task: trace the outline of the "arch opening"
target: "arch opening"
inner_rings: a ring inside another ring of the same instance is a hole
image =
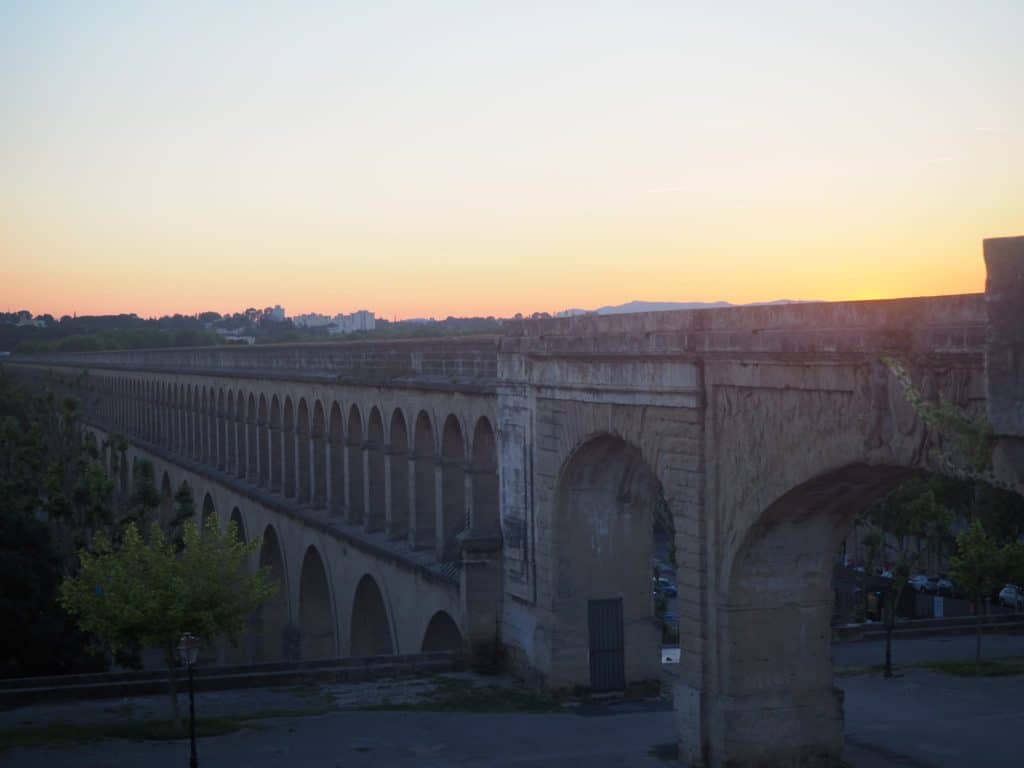
[[[269,428],[270,444],[270,490],[276,493],[280,493],[282,488],[282,477],[283,473],[282,460],[283,451],[281,430],[282,422],[280,402],[276,394],[271,399]]]
[[[487,536],[500,536],[499,492],[497,454],[494,433],[489,421],[484,416],[478,420],[474,431],[472,449],[472,501],[473,519],[471,523],[475,533]]]
[[[227,413],[225,407],[225,394],[223,389],[219,389],[217,395],[215,418],[216,427],[215,432],[215,445],[214,452],[216,469],[223,471],[226,467],[227,461]]]
[[[414,437],[414,518],[411,519],[410,544],[414,549],[436,546],[435,462],[435,453],[433,431],[429,416],[425,411],[421,411],[417,418]]]
[[[327,506],[327,457],[325,439],[325,417],[322,403],[318,400],[315,404],[313,413],[311,434],[312,446],[312,503],[315,508],[322,509]]]
[[[329,487],[329,509],[332,514],[340,514],[344,511],[345,503],[345,471],[343,431],[341,409],[338,403],[334,402],[331,406],[329,424],[329,466],[330,470]]]
[[[304,556],[300,578],[299,619],[302,641],[301,658],[309,660],[331,658],[337,655],[335,635],[335,624],[328,579],[325,566],[316,548],[310,545]]]
[[[254,657],[258,662],[278,661],[284,658],[285,640],[285,632],[288,625],[288,596],[285,578],[285,567],[282,550],[275,529],[268,525],[264,532],[260,548],[259,567],[267,569],[270,581],[278,586],[276,592],[257,610]]]
[[[390,655],[395,652],[389,620],[383,597],[375,579],[371,575],[367,574],[362,577],[357,587],[353,603],[351,622],[351,640],[350,647],[352,656],[367,656]]]
[[[442,464],[442,503],[441,518],[439,522],[438,557],[444,561],[457,560],[459,553],[457,536],[466,526],[465,461],[465,447],[461,428],[457,419],[451,414],[446,420],[443,427],[441,460]]]
[[[311,444],[311,431],[310,416],[306,400],[301,398],[298,405],[296,423],[296,469],[295,496],[300,504],[308,504],[311,499]]]
[[[204,538],[208,536],[207,527],[210,520],[217,521],[217,516],[215,506],[210,493],[205,493],[203,501],[201,515],[201,534]]]
[[[265,488],[269,486],[270,480],[270,461],[271,455],[269,414],[266,396],[262,393],[259,398],[257,417],[257,439],[258,443],[257,454],[258,458],[257,465],[257,476],[259,485]]]
[[[730,736],[734,745],[729,757],[742,763],[745,754],[740,746],[748,736],[740,711],[771,712],[771,727],[785,733],[801,733],[800,744],[760,744],[757,757],[764,762],[788,762],[794,748],[839,760],[844,738],[842,706],[834,687],[831,653],[831,622],[834,605],[833,577],[836,554],[857,517],[911,473],[907,468],[853,464],[817,477],[794,488],[765,508],[748,527],[739,542],[725,557],[723,570],[724,586],[717,605],[719,631],[718,664],[722,672],[719,695],[724,716],[735,721]]]
[[[422,652],[460,651],[463,646],[463,638],[458,626],[449,614],[444,611],[438,611],[432,617],[426,629],[421,648]]]
[[[656,617],[652,586],[652,563],[654,555],[654,508],[660,495],[660,483],[637,447],[614,435],[601,434],[585,442],[567,459],[560,473],[556,492],[555,547],[560,568],[556,577],[550,682],[553,687],[583,685],[595,690],[618,690],[630,684],[661,679],[661,626]]]
[[[365,528],[369,531],[378,531],[384,528],[386,513],[384,437],[383,423],[380,411],[377,407],[372,407],[368,422],[366,447],[367,455],[366,462],[368,486],[367,490],[368,502],[365,512],[366,519]]]
[[[284,469],[283,482],[283,496],[293,499],[297,497],[298,482],[297,475],[297,454],[296,413],[291,396],[285,398],[284,407],[282,438],[283,464]]]
[[[232,474],[237,473],[237,423],[238,409],[236,408],[234,391],[228,390],[224,420],[224,435],[225,443],[224,452],[223,469]]]
[[[361,416],[358,407],[354,404],[350,407],[348,422],[348,433],[346,442],[348,457],[348,479],[349,483],[347,504],[348,508],[348,521],[355,523],[362,523],[364,514],[363,461],[363,438]]]
[[[405,538],[408,534],[409,506],[409,458],[407,425],[401,409],[396,409],[392,416],[390,428],[390,491],[391,497],[390,516],[387,522],[387,531],[390,538],[397,539]]]
[[[233,664],[245,664],[255,659],[255,648],[259,613],[257,609],[248,618],[248,626],[243,636],[239,638],[237,644],[228,646],[226,656],[228,663]],[[248,540],[244,520],[240,509],[236,505],[232,510],[229,517],[229,528],[233,525],[239,541],[245,544]],[[242,570],[247,571],[249,567],[243,563]]]

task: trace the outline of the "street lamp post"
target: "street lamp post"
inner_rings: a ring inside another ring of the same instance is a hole
[[[190,722],[190,768],[198,768],[196,745],[194,695],[193,666],[197,661],[200,645],[200,640],[190,633],[186,632],[181,636],[178,647],[179,659],[187,665],[188,674]]]

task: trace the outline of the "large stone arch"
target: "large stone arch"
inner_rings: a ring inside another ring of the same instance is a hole
[[[415,516],[410,522],[410,544],[414,549],[426,547],[436,547],[436,531],[435,454],[436,450],[431,420],[426,411],[421,410],[417,416],[414,435],[414,504]]]
[[[309,660],[332,658],[338,656],[336,637],[336,622],[327,569],[316,547],[311,545],[307,548],[302,563],[299,588],[299,625],[302,635],[302,645],[301,658]]]
[[[325,508],[327,504],[327,461],[326,424],[324,408],[321,401],[317,400],[314,406],[311,427],[312,455],[312,502],[314,507],[320,509]]]
[[[334,401],[331,406],[329,420],[329,473],[330,479],[328,492],[330,510],[332,514],[341,514],[347,502],[345,498],[345,449],[342,410],[338,402]]]
[[[350,628],[350,652],[352,656],[370,656],[389,655],[395,653],[395,646],[387,609],[380,589],[376,581],[369,573],[361,578],[355,591]]]
[[[385,465],[385,444],[383,420],[379,407],[374,406],[370,411],[367,423],[366,448],[367,489],[366,493],[365,528],[369,531],[383,530],[386,516]]]
[[[353,403],[349,410],[347,429],[346,449],[348,454],[348,500],[348,521],[355,523],[362,523],[364,516],[364,509],[363,434],[361,414],[357,405]]]
[[[559,563],[550,604],[553,617],[551,649],[551,687],[581,686],[605,688],[660,678],[660,628],[655,619],[651,588],[651,564],[653,553],[654,506],[659,496],[659,480],[637,447],[616,435],[604,433],[589,437],[566,460],[558,476],[553,523],[553,561]],[[621,611],[615,627],[605,626],[602,619],[595,619],[594,637],[604,636],[608,631],[622,635],[623,650],[618,658],[603,656],[612,665],[622,664],[620,671],[599,669],[598,648],[592,643],[591,616],[606,610]]]
[[[442,610],[435,613],[431,618],[425,630],[420,652],[461,651],[464,643],[462,635],[456,622],[447,612]]]
[[[832,577],[835,554],[859,514],[913,472],[906,467],[854,464],[819,475],[789,491],[767,507],[723,561],[723,588],[716,608],[718,641],[714,646],[720,686],[711,705],[727,727],[729,743],[715,749],[739,764],[790,764],[797,749],[809,764],[838,764],[843,744],[842,696],[834,689],[831,653]]]
[[[482,416],[478,420],[473,432],[471,465],[472,469],[472,504],[473,518],[471,526],[475,534],[500,537],[500,519],[497,452],[494,431],[488,419]]]
[[[454,560],[459,557],[457,536],[466,526],[466,477],[465,473],[466,457],[465,442],[462,429],[458,419],[453,415],[449,415],[443,425],[441,452],[442,474],[441,492],[442,504],[441,513],[438,525],[438,557],[443,560]]]
[[[390,486],[391,501],[387,532],[390,538],[401,539],[408,536],[409,526],[409,493],[410,489],[409,478],[409,444],[407,424],[402,410],[396,408],[391,419],[389,448],[391,469],[390,474]]]
[[[273,525],[267,525],[262,536],[259,559],[259,567],[267,569],[270,582],[276,584],[276,592],[259,608],[254,658],[261,662],[278,661],[284,658],[284,647],[285,633],[289,623],[287,572],[283,550],[276,530]]]

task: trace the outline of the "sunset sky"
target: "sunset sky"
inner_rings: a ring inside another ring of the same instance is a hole
[[[291,314],[371,309],[381,316],[506,315],[645,300],[680,301],[872,298],[983,291],[982,238],[1024,233],[1024,2],[860,2],[856,3],[516,2],[148,3],[0,1],[0,309],[71,314],[230,311],[279,303]]]

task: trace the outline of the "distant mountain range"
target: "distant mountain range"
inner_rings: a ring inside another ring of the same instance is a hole
[[[798,303],[808,303],[800,300],[787,300],[783,299],[769,302],[756,302],[744,305],[735,305],[729,302],[722,301],[712,302],[660,302],[632,301],[619,305],[601,307],[595,310],[587,310],[575,308],[565,310],[557,313],[555,317],[566,317],[589,314],[606,315],[696,309],[722,308],[736,306],[752,306],[775,305]]]

